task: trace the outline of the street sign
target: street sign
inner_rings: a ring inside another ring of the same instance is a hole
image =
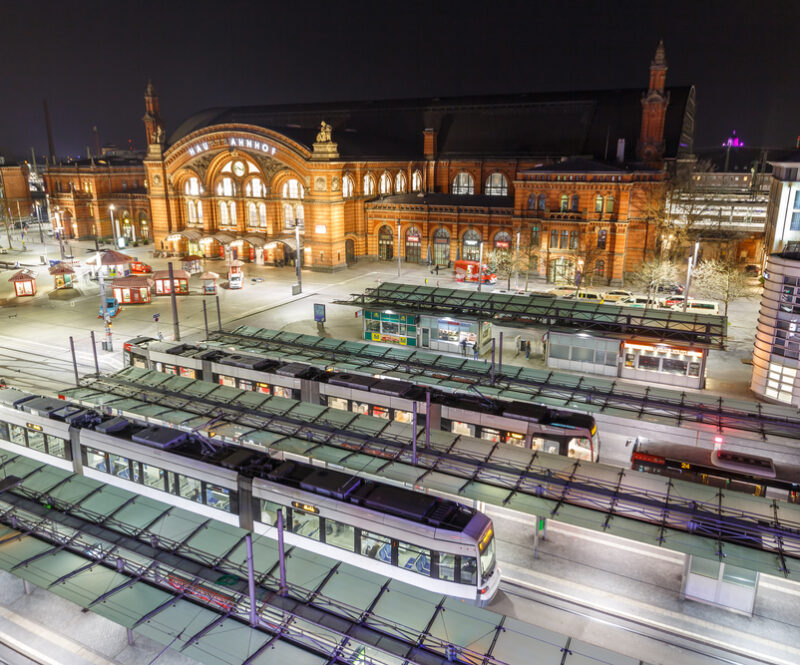
[[[325,304],[314,304],[314,321],[324,323],[326,320],[326,313]]]
[[[160,315],[159,313],[155,313],[152,315],[154,322],[158,323]]]

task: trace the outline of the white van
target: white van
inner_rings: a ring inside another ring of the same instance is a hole
[[[580,290],[582,291],[578,291],[576,298],[579,300],[581,300],[598,303],[602,303],[604,300],[604,294],[588,291],[584,291]]]
[[[718,303],[714,301],[709,301],[689,299],[686,308],[687,313],[719,315],[720,312]],[[683,304],[673,305],[672,309],[676,311],[683,311]]]

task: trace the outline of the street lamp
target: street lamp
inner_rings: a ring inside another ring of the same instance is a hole
[[[104,350],[108,352],[113,351],[112,337],[110,319],[107,308],[107,303],[105,287],[101,261],[101,255],[98,251],[96,258],[98,273],[99,287],[101,302],[101,312],[105,327],[105,335]]]
[[[483,256],[483,248],[484,244],[481,239],[479,246],[478,284],[477,290],[480,292],[481,291],[483,272],[482,268],[483,268],[482,260]]]
[[[397,254],[397,263],[398,261],[397,268],[398,272],[397,273],[399,278],[401,275],[401,253],[400,249],[401,245],[401,225],[398,221],[398,230],[397,228],[398,233]]]
[[[519,289],[519,274],[520,252],[520,238],[521,232],[517,230],[516,237],[516,249],[515,256],[516,254],[515,263],[515,289]]]
[[[302,293],[301,270],[301,263],[302,255],[300,243],[300,231],[299,222],[295,220],[296,251],[296,272],[298,293]]]
[[[689,257],[688,264],[686,286],[683,301],[682,310],[685,314],[687,307],[691,284],[692,273],[696,265],[700,242],[698,240],[695,244],[693,255]]]
[[[114,245],[115,249],[118,248],[118,237],[114,215],[115,205],[110,203],[109,207],[111,219],[112,234],[114,239]]]

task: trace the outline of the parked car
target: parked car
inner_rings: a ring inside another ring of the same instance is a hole
[[[614,290],[606,293],[604,300],[606,302],[616,302],[620,300],[625,298],[629,298],[633,297],[633,293],[628,291],[622,290]]]
[[[719,304],[714,301],[708,301],[689,299],[685,310],[687,313],[706,314],[719,315]],[[673,310],[678,310],[683,311],[683,305],[681,304],[672,307]]]
[[[108,316],[114,317],[118,314],[120,310],[119,303],[117,299],[113,297],[106,297],[106,311]],[[103,318],[103,309],[102,304],[99,308],[98,318]]]
[[[685,296],[681,295],[672,295],[665,298],[660,301],[661,306],[664,307],[671,308],[677,305],[682,305],[685,298]]]
[[[615,304],[626,307],[637,308],[656,308],[658,304],[646,296],[631,296],[631,297],[619,300]]]
[[[679,294],[683,294],[684,290],[684,285],[677,283],[671,284],[662,284],[656,287],[656,292],[658,293]]]
[[[549,294],[556,297],[569,298],[574,298],[576,290],[575,287],[559,287],[549,291]]]
[[[229,284],[228,282],[229,289],[241,289],[243,285],[243,273],[239,272],[234,273],[230,273],[229,276]]]
[[[130,267],[131,273],[140,274],[144,274],[153,272],[152,266],[139,261],[132,261]]]
[[[603,303],[605,294],[589,291],[585,291],[581,290],[577,292],[576,298],[580,300],[597,303]]]

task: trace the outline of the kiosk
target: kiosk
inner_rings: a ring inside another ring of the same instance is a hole
[[[99,269],[102,270],[104,275],[113,278],[126,276],[130,274],[130,265],[135,259],[129,255],[113,250],[102,250],[100,253],[100,262]],[[97,256],[86,261],[87,265],[97,266]]]
[[[24,269],[14,274],[8,281],[14,283],[15,294],[17,297],[28,296],[34,296],[36,293],[36,282],[35,280],[37,273],[29,269]]]
[[[203,257],[194,254],[190,254],[181,260],[181,265],[182,269],[191,275],[202,272],[202,266],[201,264]]]
[[[214,272],[204,272],[200,277],[202,284],[202,293],[205,295],[212,295],[217,293],[217,280],[219,279],[219,275]]]
[[[54,286],[56,290],[61,289],[69,289],[73,288],[73,285],[75,270],[70,266],[59,261],[48,268],[48,273],[54,277]]]
[[[228,277],[228,287],[231,289],[241,289],[244,282],[243,267],[244,263],[240,260],[236,259],[231,262]]]
[[[114,297],[120,304],[144,304],[151,302],[151,289],[153,285],[153,280],[147,276],[141,275],[123,277],[113,280],[111,286]]]
[[[156,295],[171,295],[172,289],[170,282],[169,270],[161,270],[153,273],[152,277],[155,284],[155,291]],[[184,270],[173,270],[173,274],[174,290],[176,295],[183,295],[189,293],[189,287],[188,282],[190,275]]]

